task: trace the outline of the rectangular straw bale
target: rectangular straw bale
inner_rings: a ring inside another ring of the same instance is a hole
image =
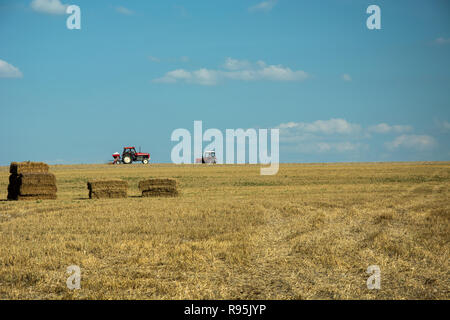
[[[54,174],[50,173],[25,173],[21,174],[17,174],[19,175],[11,174],[10,177],[10,183],[12,184],[29,185],[56,185],[56,178]]]
[[[49,167],[46,163],[40,162],[31,162],[27,161],[29,162],[12,162],[10,165],[10,172],[11,174],[32,173],[44,173],[48,172]]]
[[[174,197],[179,195],[178,191],[175,187],[171,187],[167,186],[168,187],[152,187],[146,190],[142,191],[142,196],[145,197],[156,197],[161,196]]]
[[[57,190],[57,188],[55,185],[51,186],[52,185],[47,186],[31,185],[21,185],[19,191],[19,195],[45,195],[56,194]]]
[[[128,188],[128,184],[127,181],[119,180],[92,180],[94,181],[89,181],[87,184],[88,189],[92,191],[97,190],[125,190],[125,192]]]
[[[38,196],[40,195],[45,196],[49,196],[56,195],[57,190],[56,186],[8,186],[8,194],[7,199],[17,199],[18,196]],[[53,199],[53,196],[49,198]]]
[[[148,179],[140,181],[138,185],[139,189],[142,191],[146,190],[152,187],[158,186],[159,187],[165,187],[167,186],[172,187],[176,187],[178,182],[174,179],[164,178],[158,178],[156,179]]]

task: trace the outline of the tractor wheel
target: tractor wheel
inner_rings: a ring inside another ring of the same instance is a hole
[[[124,155],[123,158],[123,163],[128,164],[132,163],[132,159],[130,155],[126,154],[128,155]]]
[[[143,159],[142,162],[144,164],[148,164],[149,162],[149,160],[147,159]]]

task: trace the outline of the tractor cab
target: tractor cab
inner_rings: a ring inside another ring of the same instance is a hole
[[[124,147],[122,155],[126,154],[130,154],[132,155],[136,154],[136,152],[135,147]]]

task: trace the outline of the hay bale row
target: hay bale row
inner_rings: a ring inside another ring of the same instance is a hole
[[[55,199],[57,198],[56,194],[57,190],[55,177],[52,173],[48,173],[48,165],[44,163],[24,162],[20,163],[14,162],[10,166],[10,173],[8,189],[8,200],[25,200],[48,199]]]
[[[8,200],[15,200],[56,199],[57,188],[56,185],[56,179],[53,174],[48,172],[49,168],[47,164],[40,162],[12,162],[10,166],[10,173],[8,189]],[[128,183],[123,180],[94,180],[87,182],[90,199],[119,198],[127,198]],[[176,179],[160,178],[148,179],[140,181],[138,185],[143,197],[173,197],[178,196],[177,183]]]
[[[128,182],[121,180],[95,180],[93,181],[88,181],[87,185],[89,192],[89,198],[92,199],[119,198],[127,198]]]
[[[162,196],[167,197],[173,197],[178,196],[177,183],[175,179],[149,179],[140,181],[138,185],[143,197],[158,197]]]

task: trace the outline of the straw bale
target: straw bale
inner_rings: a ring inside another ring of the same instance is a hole
[[[21,174],[11,174],[9,180],[10,184],[29,185],[56,185],[56,177],[51,173],[25,173]]]
[[[57,195],[55,194],[44,194],[40,195],[17,195],[16,197],[8,199],[11,200],[53,200],[57,199]]]
[[[88,189],[92,191],[97,190],[115,190],[119,191],[120,190],[125,191],[128,189],[128,185],[127,181],[119,180],[92,180],[94,181],[89,181],[87,184]]]
[[[50,186],[30,185],[21,185],[19,191],[19,195],[43,195],[56,194],[57,190],[57,187],[53,185],[54,186]]]
[[[152,187],[148,189],[143,191],[142,192],[142,196],[145,197],[154,197],[163,196],[174,197],[179,195],[178,190],[174,187]]]
[[[44,173],[48,172],[49,166],[46,164],[42,162],[31,162],[27,161],[29,162],[12,162],[10,165],[10,172],[11,174],[32,173]]]
[[[164,186],[176,187],[178,182],[174,179],[167,179],[169,178],[163,179],[159,178],[157,179],[148,179],[140,181],[138,185],[139,189],[142,191],[148,190],[149,188],[158,186],[159,187],[166,187]]]

